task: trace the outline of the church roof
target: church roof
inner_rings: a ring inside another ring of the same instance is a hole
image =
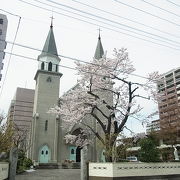
[[[102,58],[102,57],[104,54],[103,46],[102,46],[100,34],[99,33],[98,42],[96,48],[96,50],[94,56],[95,59],[99,59]]]
[[[51,24],[49,32],[44,45],[41,55],[46,55],[48,54],[57,56],[58,55],[55,41],[53,30],[53,26]]]

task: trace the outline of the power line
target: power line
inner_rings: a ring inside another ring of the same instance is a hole
[[[75,58],[71,57],[62,55],[57,55],[58,57],[62,57],[66,59],[76,61],[87,64],[95,66],[98,66],[105,69],[112,69],[106,66],[101,66],[97,64],[90,62],[84,61],[86,60],[82,60]],[[15,45],[29,49],[34,50],[41,52],[47,52],[45,51],[41,51],[40,49],[34,48],[27,46],[15,43],[13,44]],[[37,62],[37,59],[29,57],[23,55],[15,54],[7,52],[5,52],[5,53],[16,56],[23,58],[29,59],[32,60],[36,60]],[[132,73],[130,75],[144,79],[150,80],[149,79],[149,78],[136,74]],[[68,69],[68,68],[73,70],[77,70],[77,69],[70,67],[62,65],[58,65],[61,67],[64,67]],[[12,44],[12,42],[8,41],[5,42]],[[114,71],[121,72],[120,70],[116,70]],[[4,41],[5,40],[0,40],[0,41]],[[41,62],[43,62],[42,60]]]
[[[2,9],[0,9],[0,11],[4,12],[13,16],[16,16],[20,18],[20,16],[10,12]]]
[[[87,7],[89,7],[93,9],[95,9],[108,14],[112,15],[116,17],[118,17],[131,22],[141,25],[145,27],[148,27],[149,28],[160,32],[171,36],[176,38],[180,38],[180,36],[172,34],[168,32],[166,32],[151,26],[145,24],[131,19],[125,17],[112,13],[108,11],[106,11],[102,9],[100,9],[94,6],[89,5],[79,1],[75,0],[70,0],[77,3],[78,3]]]
[[[75,58],[63,55],[58,54],[57,56],[60,57],[62,57],[70,60],[77,61],[84,63],[94,65],[98,65],[96,64],[90,63],[84,60],[82,60]],[[47,51],[43,51],[39,49],[24,45],[18,43],[14,43],[14,45],[25,48],[37,51],[41,52],[45,52]],[[4,41],[10,44],[13,44],[13,42],[2,40],[0,38],[0,41]]]
[[[112,69],[106,66],[101,66],[97,64],[90,62],[88,62],[84,60],[79,59],[72,57],[67,56],[58,54],[57,56],[60,57],[62,57],[66,59],[76,61],[87,64],[95,66],[99,66],[106,69]],[[16,43],[13,44],[24,48],[25,48],[41,52],[45,52],[47,51],[43,51],[39,49],[24,45]],[[145,79],[149,79],[149,78],[139,75],[132,73],[131,75]],[[23,57],[25,58],[27,57],[26,56],[14,54],[11,55],[18,56],[19,56],[23,58]],[[7,43],[11,44],[14,42],[6,41]],[[36,60],[38,59],[32,58],[32,60]],[[122,71],[119,70],[115,70],[120,72]],[[30,59],[30,57],[28,57],[26,58]],[[4,41],[5,40],[0,40],[0,41]],[[11,53],[6,53],[9,54]]]
[[[169,41],[175,43],[179,44],[180,42],[175,41],[158,35],[152,33],[136,28],[132,27],[128,25],[123,24],[116,21],[105,18],[91,13],[87,12],[74,8],[70,6],[65,5],[51,0],[45,0],[47,1],[57,5],[62,6],[69,9],[80,12],[81,13],[85,14],[101,19],[105,21],[107,21],[111,23],[117,24],[121,26],[125,27],[129,29],[133,29],[133,30],[137,31],[153,36]],[[45,5],[55,8],[65,11],[66,11],[68,10],[65,10],[56,6],[53,6],[46,3],[42,2],[38,0],[34,0],[32,1],[38,2]],[[125,29],[115,26],[112,27],[118,28],[136,34],[138,33],[136,32]],[[152,37],[147,36],[142,34],[138,34],[139,35],[143,36],[157,40],[159,40]],[[76,13],[76,15],[78,15],[89,19],[89,17],[81,15]],[[107,25],[111,26],[113,25],[105,23]],[[69,12],[74,14],[74,12],[69,11],[67,12]],[[105,22],[99,21],[98,22],[104,23]],[[95,19],[94,19],[90,18],[93,20],[98,21]]]
[[[32,60],[38,62],[36,58],[34,58],[18,54],[12,53],[5,51],[5,53],[11,55],[27,59]],[[152,80],[148,78],[137,74],[131,73],[132,74],[128,74],[130,75],[145,79],[150,80]],[[71,67],[62,65],[58,65],[58,66],[73,70],[78,70],[75,68]],[[103,67],[97,64],[87,62],[83,61],[84,63],[96,66],[98,66]],[[83,60],[79,60],[75,58],[74,57],[74,61],[78,61],[80,62]],[[122,71],[119,70],[115,70],[120,72]],[[40,60],[38,61],[43,62],[45,61],[40,61]],[[99,75],[97,74],[93,73],[96,75]]]
[[[165,0],[168,2],[178,7],[180,7],[180,5],[175,3],[170,0]]]
[[[40,61],[40,60],[36,61],[38,60],[35,58],[30,57],[18,54],[12,53],[5,51],[5,53],[11,55],[23,58],[31,60],[38,62],[39,61],[41,62],[45,62],[44,61]],[[58,66],[69,69],[74,70],[78,70],[75,68],[71,67],[62,65],[58,65]]]
[[[161,10],[173,15],[178,16],[176,17],[180,17],[180,15],[174,13],[165,9],[151,3],[146,1],[147,0],[140,0],[143,1],[145,3],[150,5]]]
[[[118,0],[112,0],[120,4],[122,4],[126,6],[139,11],[154,17],[162,20],[172,24],[179,27],[180,25],[180,24],[178,24],[176,23],[161,17],[148,12],[143,10],[130,5],[125,3]]]
[[[105,29],[119,33],[128,36],[141,40],[152,43],[158,45],[166,47],[172,49],[180,51],[179,50],[179,49],[176,48],[171,46],[166,45],[156,42],[142,38],[134,35],[130,34],[120,31],[114,29],[101,25],[97,24],[81,19],[78,18],[73,16],[68,15],[55,11],[53,11],[53,12],[66,17],[80,21],[96,26],[98,26]],[[50,11],[51,13],[52,10],[42,7],[39,6],[22,0],[18,0],[20,1],[27,4],[35,7],[38,8],[48,11]],[[158,40],[161,41],[163,40]]]
[[[12,55],[10,54],[7,65],[6,72],[5,73],[3,82],[1,87],[0,96],[1,97],[3,90],[4,86],[8,71],[11,59]],[[13,42],[11,48],[10,52],[11,52],[12,54],[13,50],[17,36],[19,29],[21,21],[21,17],[19,16],[18,16],[19,18],[17,27]]]

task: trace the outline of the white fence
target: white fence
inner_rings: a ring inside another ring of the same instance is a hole
[[[8,162],[0,162],[0,180],[3,180],[8,178],[9,164]]]
[[[180,164],[179,162],[161,163],[136,163],[132,162],[124,163],[126,162],[122,163],[89,163],[89,176],[92,177],[122,177],[141,176],[150,176],[169,175],[180,175]]]

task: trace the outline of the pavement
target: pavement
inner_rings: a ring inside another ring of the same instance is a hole
[[[31,172],[27,172],[21,173],[23,174],[16,175],[15,180],[80,180],[80,169],[37,169],[37,170]]]

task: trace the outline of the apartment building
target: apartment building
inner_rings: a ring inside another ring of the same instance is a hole
[[[148,134],[152,132],[156,132],[160,130],[160,120],[158,119],[159,120],[154,120],[147,124],[146,129],[146,133]]]
[[[11,102],[8,115],[8,119],[14,122],[18,129],[23,130],[27,130],[29,131],[31,127],[32,118],[33,114],[34,96],[34,90],[30,89],[22,88],[17,88],[16,92],[12,101]]]
[[[158,104],[159,108],[160,124],[160,129],[162,130],[174,132],[172,133],[176,135],[178,140],[180,136],[180,68],[176,68],[178,69],[174,69],[168,72],[163,74],[158,80],[157,86],[158,88],[159,103]]]
[[[6,47],[6,43],[5,41],[6,37],[7,27],[8,21],[6,15],[0,14],[0,82],[2,78],[1,70],[2,71],[4,63],[3,64],[3,60],[5,56],[4,48],[5,49]]]

